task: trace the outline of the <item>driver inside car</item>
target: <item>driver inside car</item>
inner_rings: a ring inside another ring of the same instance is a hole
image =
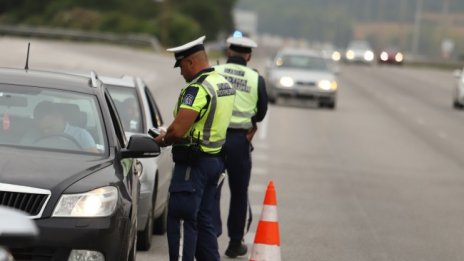
[[[34,108],[34,120],[36,123],[37,128],[32,130],[26,134],[21,143],[27,145],[35,145],[42,141],[56,139],[68,140],[68,144],[72,143],[69,148],[74,149],[77,145],[78,149],[90,152],[98,152],[96,148],[96,144],[92,136],[86,129],[71,125],[66,119],[62,104],[53,103],[48,101],[42,101]]]

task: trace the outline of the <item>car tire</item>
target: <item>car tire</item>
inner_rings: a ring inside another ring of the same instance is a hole
[[[143,231],[138,232],[137,239],[137,250],[146,251],[148,251],[151,247],[152,240],[153,222],[154,224],[153,215],[153,210],[151,210],[149,216],[147,217],[147,221],[145,227]]]
[[[167,216],[168,212],[167,203],[164,207],[162,214],[159,217],[155,218],[153,226],[153,234],[160,235],[162,235],[166,233],[167,229]]]

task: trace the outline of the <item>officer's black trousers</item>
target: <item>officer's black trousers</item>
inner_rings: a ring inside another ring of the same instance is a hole
[[[227,134],[226,142],[223,148],[225,152],[225,167],[227,171],[230,191],[230,202],[227,223],[228,235],[231,240],[242,240],[244,236],[248,207],[248,190],[250,179],[252,163],[251,161],[250,144],[246,138],[246,130],[242,131],[228,131]],[[216,231],[219,236],[222,232],[222,225],[220,219],[220,189],[216,199],[216,208],[215,213],[216,217],[215,221]]]
[[[220,261],[216,231],[213,225],[212,214],[215,196],[217,192],[217,186],[218,178],[223,168],[223,160],[219,157],[200,157],[194,166],[190,166],[176,163],[174,169],[170,187],[170,195],[168,209],[168,240],[170,261],[179,261],[179,254],[183,255],[181,261],[193,261],[194,257],[199,261]]]

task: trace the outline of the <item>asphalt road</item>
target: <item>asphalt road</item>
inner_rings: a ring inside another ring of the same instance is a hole
[[[310,104],[283,104],[270,106],[269,113],[254,141],[253,167],[250,195],[254,216],[251,232],[256,230],[267,182],[274,180],[278,201],[277,205],[280,229],[282,260],[340,261],[409,261],[464,260],[464,205],[460,201],[464,196],[464,139],[460,138],[464,132],[464,112],[452,109],[452,89],[454,82],[452,72],[394,67],[343,66],[339,78],[340,91],[337,110],[319,109]],[[178,70],[172,68],[173,58],[146,51],[106,45],[65,43],[33,40],[30,61],[30,68],[54,68],[80,70],[94,69],[98,72],[109,75],[134,74],[144,77],[153,89],[167,122],[172,119],[171,110],[183,82]],[[24,67],[26,39],[0,38],[0,66]],[[138,253],[137,260],[168,260],[165,236],[155,236],[151,252]],[[227,238],[224,234],[220,239],[221,255],[226,250]],[[225,186],[222,203],[223,215],[226,210],[228,191]],[[265,60],[258,58],[252,65],[262,69]],[[246,239],[251,248],[254,234],[250,232]]]

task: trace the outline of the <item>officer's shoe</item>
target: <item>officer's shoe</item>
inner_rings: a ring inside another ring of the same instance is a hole
[[[242,242],[244,241],[231,240],[225,253],[225,255],[231,258],[236,258],[236,257],[245,255],[247,252],[247,246]]]

